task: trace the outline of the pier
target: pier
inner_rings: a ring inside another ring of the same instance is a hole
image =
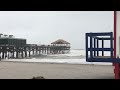
[[[27,44],[26,41],[27,41],[26,39],[16,38],[15,38],[11,35],[10,34],[7,38],[7,35],[4,35],[4,37],[1,36],[3,34],[0,34],[0,61],[2,59],[20,59],[29,58],[36,55],[46,54],[44,55],[53,54],[65,54],[70,52],[70,43],[68,43],[68,42],[61,39],[57,40],[58,41],[53,42],[49,45],[43,45],[31,44]]]

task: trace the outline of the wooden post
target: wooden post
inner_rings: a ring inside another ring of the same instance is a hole
[[[5,49],[6,48],[2,47],[2,59],[4,59],[4,53]]]
[[[25,54],[25,57],[27,57],[27,48],[25,46],[24,50]]]
[[[33,56],[34,54],[34,48],[32,49],[33,51]]]
[[[23,47],[21,50],[21,57],[24,58],[23,53]]]
[[[39,56],[40,54],[40,47],[39,49]]]
[[[18,49],[17,47],[16,54],[16,58],[18,58]]]
[[[42,48],[42,53],[43,55],[44,48]]]
[[[13,48],[12,58],[16,58],[14,56],[14,53],[15,51],[13,46],[12,50]]]
[[[38,47],[36,45],[36,56],[38,53]]]
[[[30,56],[31,49],[30,46],[28,52],[29,50],[29,58]]]
[[[5,51],[5,60],[7,57],[7,51]]]

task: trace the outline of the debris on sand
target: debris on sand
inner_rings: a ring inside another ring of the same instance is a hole
[[[46,79],[42,76],[37,76],[39,77],[34,77],[31,79]]]

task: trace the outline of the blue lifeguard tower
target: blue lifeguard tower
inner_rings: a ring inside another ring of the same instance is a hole
[[[99,33],[86,33],[86,61],[89,62],[109,62],[114,63],[112,62],[116,63],[120,63],[120,59],[115,59],[114,56],[113,39],[114,40],[113,36],[113,32],[103,32]],[[106,41],[110,41],[110,47],[105,48],[104,46],[104,42]],[[110,55],[109,56],[105,56],[104,52],[110,52]],[[101,46],[103,47],[99,47],[100,44],[103,44]],[[101,56],[100,53],[100,52],[102,52]],[[100,43],[101,40],[102,43]]]
[[[115,79],[120,79],[120,11],[114,11],[114,32],[107,32],[91,33],[86,33],[86,34],[85,37],[86,35],[85,41],[86,39],[86,61],[89,62],[108,62],[113,63],[114,67]],[[106,41],[110,41],[109,45],[111,46],[108,47],[104,47],[105,43],[104,42]],[[109,52],[111,53],[107,56],[105,56],[104,52]],[[102,47],[99,47],[100,43]],[[99,42],[101,41],[102,43]],[[103,53],[100,53],[101,52]]]

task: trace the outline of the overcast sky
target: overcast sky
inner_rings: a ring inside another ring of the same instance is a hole
[[[12,34],[19,38],[25,38],[27,39],[27,43],[38,44],[49,44],[54,41],[58,39],[63,39],[71,43],[72,48],[77,49],[84,49],[85,47],[85,33],[90,32],[108,32],[113,31],[113,12],[111,11],[0,11],[0,33],[7,34]]]

